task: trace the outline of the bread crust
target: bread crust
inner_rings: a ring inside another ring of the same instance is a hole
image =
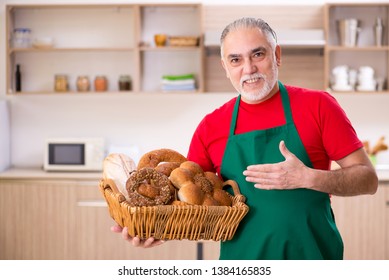
[[[137,170],[141,169],[145,167],[150,167],[154,168],[158,166],[161,162],[176,162],[180,164],[185,161],[187,161],[186,157],[176,151],[169,149],[158,149],[149,152],[143,155],[140,159],[138,163]]]

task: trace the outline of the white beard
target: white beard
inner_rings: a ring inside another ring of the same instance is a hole
[[[241,94],[244,99],[249,101],[254,102],[260,101],[264,99],[268,96],[275,85],[276,81],[277,83],[278,70],[275,63],[272,68],[272,70],[271,75],[267,75],[256,73],[252,75],[246,75],[241,78],[239,88],[237,88],[238,92]],[[258,78],[263,79],[264,83],[263,87],[258,90],[259,91],[253,92],[247,92],[243,89],[243,85],[244,81],[251,79],[255,79],[253,78]]]

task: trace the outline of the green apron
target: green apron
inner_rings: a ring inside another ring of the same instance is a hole
[[[262,190],[255,188],[254,184],[246,181],[243,172],[248,165],[280,162],[285,160],[279,150],[279,141],[284,140],[287,147],[294,154],[308,167],[313,167],[294,125],[290,107],[288,94],[284,86],[279,82],[281,98],[286,121],[285,125],[263,130],[257,130],[241,134],[234,134],[238,114],[240,99],[239,94],[234,108],[227,145],[224,153],[221,170],[221,174],[224,179],[234,179],[239,185],[241,193],[245,196],[249,211],[239,226],[232,240],[221,242],[220,259],[269,259],[273,260],[284,259],[343,259],[343,243],[335,223],[328,193],[305,189],[283,190]]]

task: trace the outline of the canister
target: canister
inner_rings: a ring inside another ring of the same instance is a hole
[[[88,77],[86,76],[78,76],[76,84],[77,86],[77,90],[81,92],[88,91],[89,91],[90,87],[90,82]]]
[[[68,91],[69,87],[68,86],[68,79],[67,75],[62,74],[58,74],[56,75],[55,76],[55,83],[54,87],[55,91],[60,92],[64,92]]]
[[[95,91],[106,91],[107,89],[107,80],[105,76],[96,76],[95,80],[94,81]]]
[[[17,48],[27,48],[31,47],[31,29],[27,28],[16,28],[13,30],[12,43],[12,47]]]
[[[132,90],[132,84],[131,77],[128,75],[121,75],[119,78],[119,90],[122,91],[128,91]]]

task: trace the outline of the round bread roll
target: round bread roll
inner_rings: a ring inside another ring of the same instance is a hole
[[[182,163],[181,163],[179,167],[183,169],[190,170],[188,171],[192,172],[193,176],[198,174],[203,175],[204,175],[204,172],[200,165],[195,162],[191,161],[186,161]]]
[[[171,182],[174,186],[175,188],[179,189],[186,184],[190,183],[194,183],[193,173],[186,169],[181,168],[177,168],[173,170],[170,175],[169,178]]]
[[[223,182],[218,175],[212,172],[207,171],[206,173],[205,171],[205,177],[210,181],[213,186],[214,189],[223,189]]]
[[[126,187],[126,183],[131,173],[136,169],[136,165],[133,159],[128,156],[124,154],[116,153],[112,153],[105,158],[103,162],[103,179],[112,179],[116,185],[119,191],[128,199],[128,193]]]
[[[232,201],[227,192],[223,190],[224,183],[215,173],[209,172],[204,172],[201,167],[201,166],[194,162],[190,161],[185,161],[177,168],[172,171],[169,177],[169,179],[178,190],[177,196],[179,200],[191,204],[213,206],[232,206]]]
[[[213,195],[213,199],[217,201],[219,205],[228,206],[232,206],[232,201],[230,197],[227,193],[227,192],[221,189],[214,189]]]
[[[205,198],[205,193],[198,186],[193,183],[187,183],[186,185],[179,189],[178,193],[177,193],[179,200],[185,202],[189,204],[200,205],[202,205]]]
[[[160,163],[156,168],[155,166],[155,170],[169,177],[172,171],[180,166],[180,163],[176,162],[162,162],[164,163]]]

